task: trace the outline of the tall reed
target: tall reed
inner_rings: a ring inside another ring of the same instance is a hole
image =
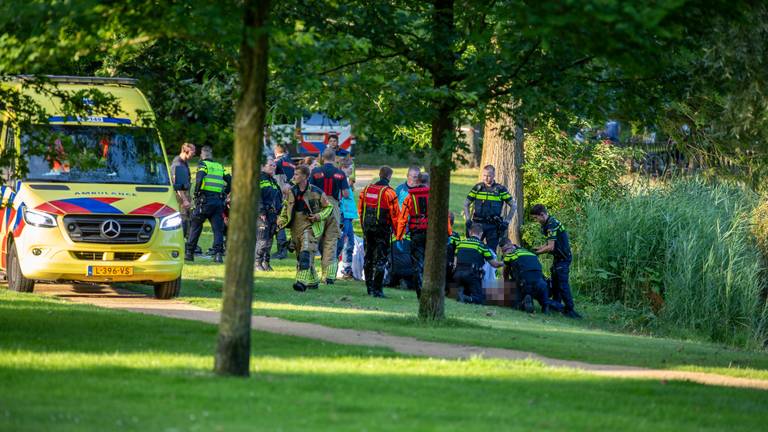
[[[663,186],[643,186],[624,197],[613,201],[592,200],[585,206],[586,226],[580,244],[577,265],[581,291],[602,302],[619,302],[633,308],[651,308],[662,322],[703,334],[712,340],[744,346],[764,346],[768,337],[768,305],[766,301],[764,261],[752,232],[752,213],[759,203],[758,195],[734,183],[713,183],[698,179],[682,179]]]

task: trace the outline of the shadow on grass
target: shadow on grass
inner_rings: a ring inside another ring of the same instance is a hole
[[[362,366],[334,360],[277,362],[267,358],[255,358],[256,371],[250,379],[220,379],[204,369],[140,369],[105,367],[56,371],[0,368],[0,379],[9,398],[2,398],[4,415],[0,417],[1,430],[178,430],[443,430],[464,431],[511,430],[763,430],[767,416],[764,407],[768,399],[765,392],[701,386],[683,383],[605,379],[559,373],[533,367],[499,371],[489,370],[486,377],[470,376],[456,377],[456,364],[427,363],[433,373],[429,376],[375,370],[392,367],[375,358]],[[443,371],[450,371],[452,376],[438,376]]]

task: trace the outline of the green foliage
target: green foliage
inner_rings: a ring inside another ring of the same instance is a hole
[[[567,228],[572,237],[583,229],[584,204],[590,197],[600,197],[607,200],[613,200],[626,194],[626,187],[621,180],[626,171],[625,162],[629,154],[627,150],[602,142],[591,140],[577,141],[560,129],[552,119],[539,122],[526,138],[525,147],[524,182],[524,202],[529,208],[535,204],[544,204]],[[538,223],[530,222],[523,227],[524,240],[530,244],[538,243],[540,236]],[[576,128],[584,125],[574,124]]]
[[[594,199],[585,206],[586,229],[581,239],[580,255],[577,260],[580,291],[602,302],[619,302],[631,308],[654,310],[662,323],[703,333],[713,340],[745,346],[761,346],[768,338],[768,308],[763,260],[751,232],[750,219],[758,197],[743,186],[727,183],[707,183],[700,180],[675,180],[671,184],[658,187],[642,187],[630,194],[615,201]]]

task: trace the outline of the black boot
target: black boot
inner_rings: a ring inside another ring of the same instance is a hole
[[[286,259],[288,256],[288,251],[287,246],[282,245],[278,247],[278,251],[272,256],[272,258],[277,259]]]
[[[185,250],[184,259],[185,261],[192,262],[194,261],[194,254],[193,252],[189,250]]]
[[[293,289],[296,291],[303,292],[307,290],[307,285],[306,287],[303,283],[296,281],[293,285]]]
[[[213,257],[213,262],[218,263],[222,263],[224,262],[223,258],[222,253],[218,252],[220,253],[215,253]]]

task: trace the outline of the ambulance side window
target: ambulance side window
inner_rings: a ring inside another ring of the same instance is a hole
[[[13,168],[15,164],[15,132],[13,127],[6,126],[2,150],[2,154],[0,154],[0,174],[2,177],[2,183],[11,186],[13,185]]]

